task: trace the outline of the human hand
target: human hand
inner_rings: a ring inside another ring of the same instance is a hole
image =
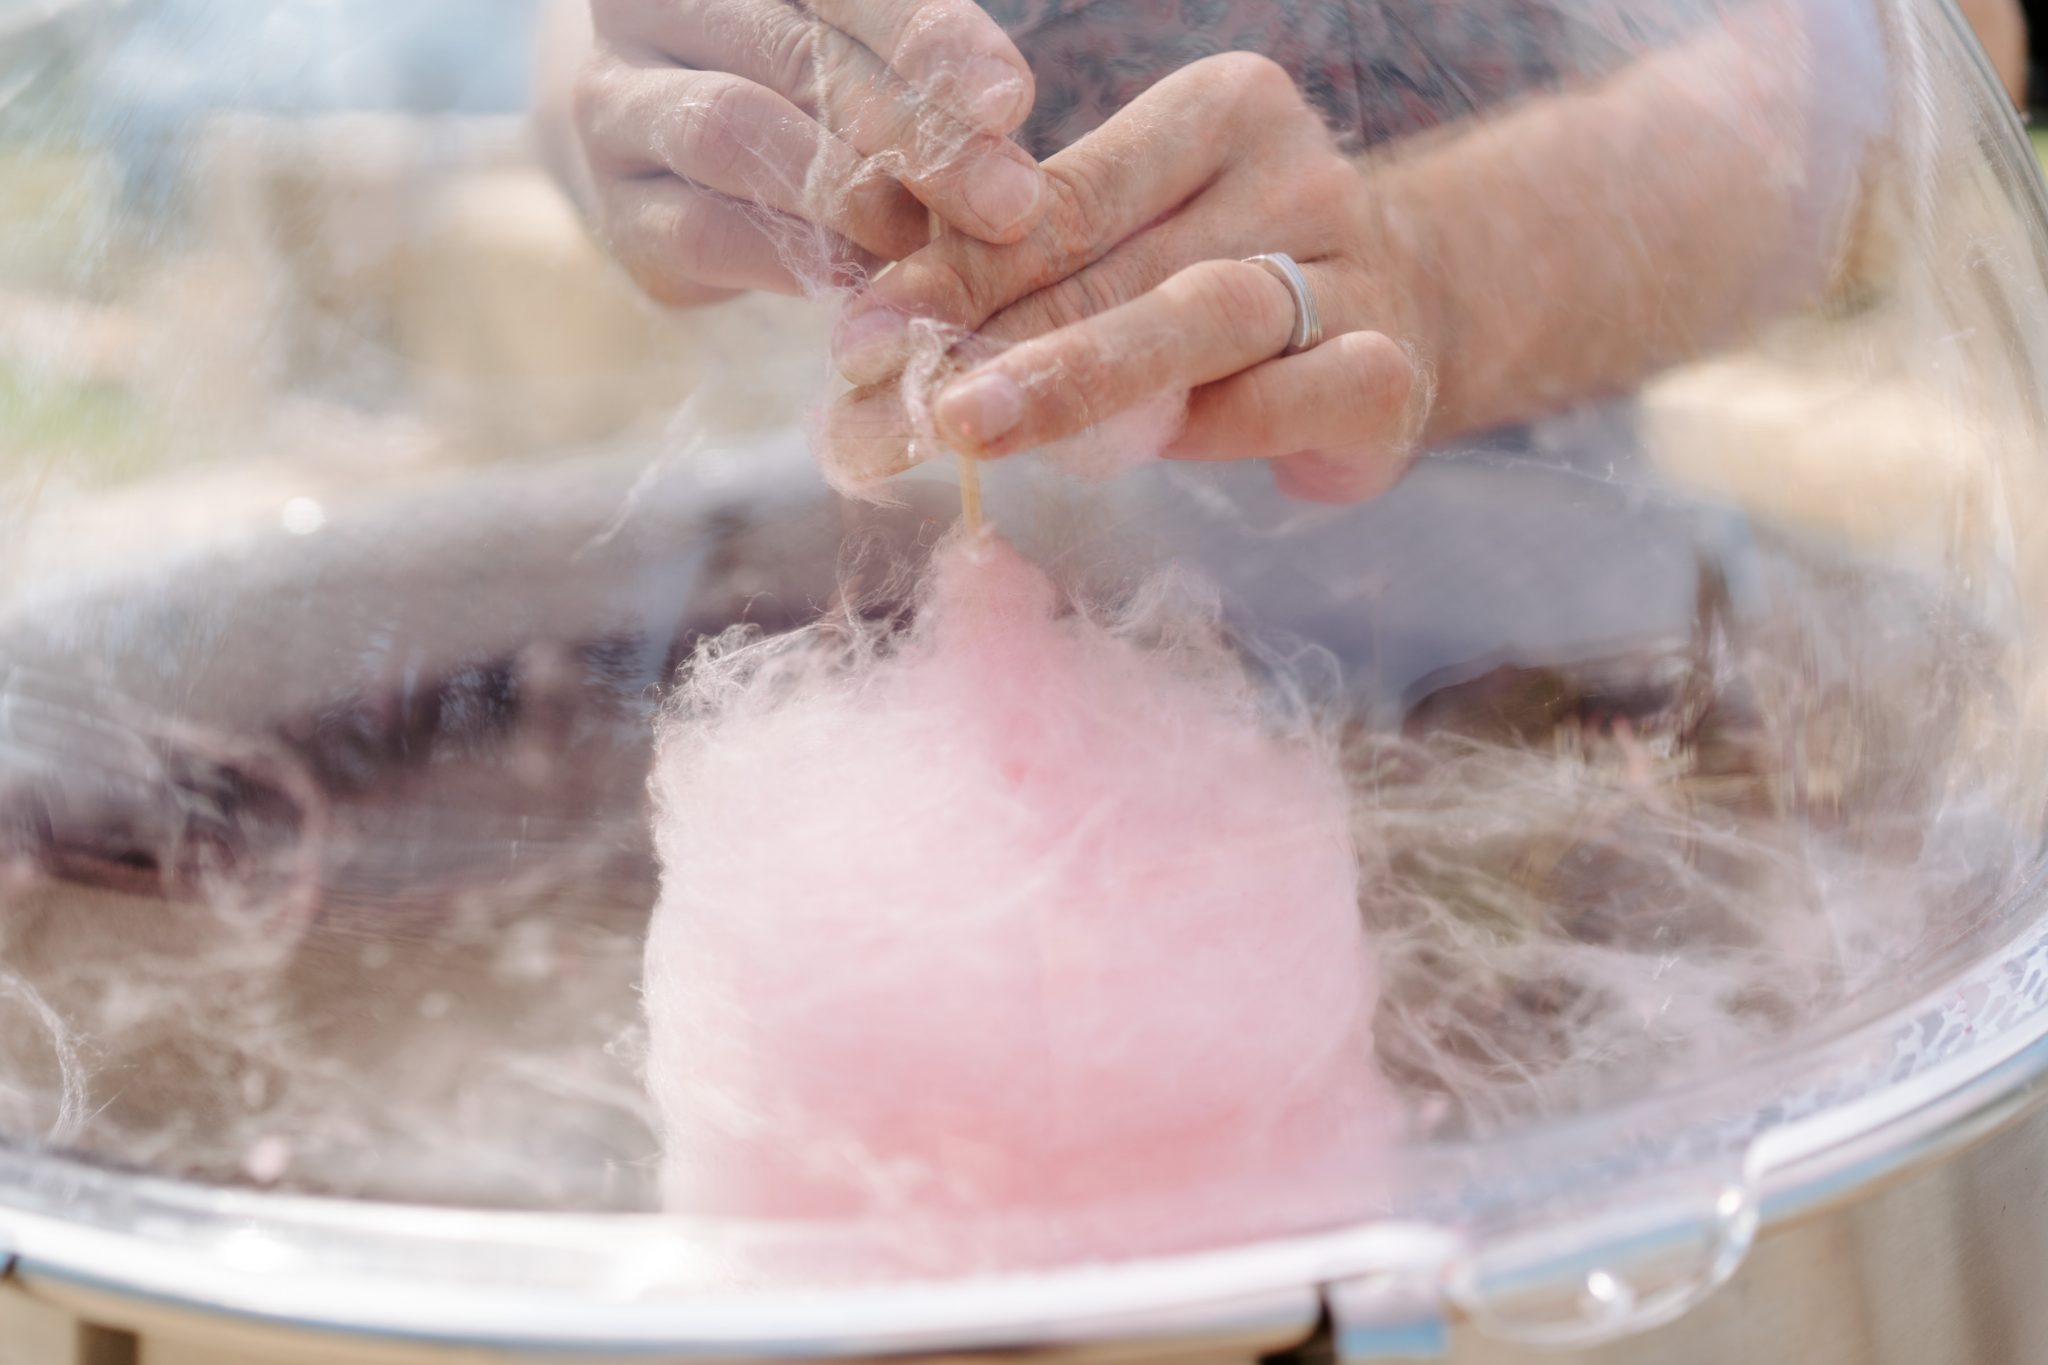
[[[960,233],[992,243],[1016,240],[1031,228],[1044,198],[1035,164],[1006,138],[1032,110],[1034,91],[1028,66],[998,25],[968,0],[594,0],[595,49],[576,82],[573,117],[591,170],[591,218],[616,257],[651,296],[676,306],[704,303],[750,288],[800,294],[807,286],[852,284],[881,262],[897,260],[929,241],[931,214]]]
[[[825,422],[826,455],[840,467],[878,478],[902,465],[910,428],[893,375],[908,359],[913,317],[934,319],[1007,349],[942,385],[932,405],[932,421],[944,443],[975,457],[992,458],[1062,439],[1165,394],[1187,394],[1186,419],[1161,454],[1182,459],[1271,458],[1283,489],[1318,500],[1354,500],[1384,491],[1404,470],[1428,404],[1415,353],[1431,314],[1412,299],[1418,281],[1401,270],[1401,245],[1365,181],[1281,68],[1263,57],[1237,52],[1205,59],[1163,80],[1089,137],[1044,164],[1050,202],[1039,225],[1019,242],[996,246],[949,234],[905,260],[848,307],[836,349],[845,376],[866,387],[839,403]],[[1242,257],[1283,251],[1301,263],[1330,339],[1299,355],[1284,356],[1297,318],[1293,297],[1277,278]]]

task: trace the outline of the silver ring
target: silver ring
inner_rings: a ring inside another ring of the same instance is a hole
[[[1269,272],[1287,288],[1294,301],[1296,312],[1294,328],[1282,356],[1292,356],[1316,348],[1323,340],[1322,325],[1314,294],[1302,269],[1293,258],[1283,253],[1259,254],[1245,259],[1244,263],[1258,266]]]

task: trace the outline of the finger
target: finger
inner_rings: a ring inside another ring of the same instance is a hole
[[[709,301],[734,291],[759,290],[789,294],[803,293],[803,281],[789,263],[801,255],[795,244],[811,242],[815,228],[664,176],[612,182],[603,189],[603,225],[612,254],[649,295],[663,303],[681,307]]]
[[[778,92],[874,164],[875,171],[895,177],[952,228],[989,241],[1012,241],[1029,229],[1042,200],[1043,186],[1035,163],[1011,143],[957,119],[922,96],[862,43],[784,0],[700,0],[687,4],[610,0],[622,40],[640,43],[689,67],[730,73]]]
[[[815,117],[821,112],[815,101],[816,48],[826,27],[783,0],[592,0],[595,29],[599,36],[620,51],[637,47],[700,70],[727,72],[779,92]]]
[[[1043,168],[1053,193],[1043,218],[1020,243],[997,247],[953,236],[943,238],[904,261],[849,308],[835,343],[835,357],[843,374],[854,383],[875,383],[903,365],[909,316],[929,317],[970,330],[978,329],[1001,308],[1082,271],[1136,232],[1183,204],[1210,183],[1230,155],[1230,124],[1243,112],[1246,93],[1235,74],[1245,62],[1214,57],[1169,76],[1081,142],[1050,159]],[[1162,154],[1158,130],[1169,117],[1176,131],[1176,145]]]
[[[1204,188],[1198,201],[1150,224],[1088,267],[1003,307],[978,328],[978,335],[1000,348],[1066,326],[1145,293],[1187,263],[1213,259],[1239,259],[1273,248],[1282,239],[1300,260],[1352,255],[1356,243],[1343,215],[1329,211],[1328,200],[1358,183],[1356,169],[1339,158],[1313,156],[1290,165],[1291,198],[1276,202],[1269,187],[1258,180],[1212,184]],[[1371,316],[1374,305],[1343,286],[1347,276],[1331,273],[1317,299],[1325,319]]]
[[[1205,206],[1175,216],[1124,241],[1102,259],[1001,309],[980,326],[975,335],[999,351],[1082,321],[1149,292],[1191,262],[1237,259],[1250,253],[1242,247],[1243,221],[1239,215],[1210,213]]]
[[[1035,93],[1028,65],[1003,29],[974,0],[809,0],[809,9],[836,28],[854,38],[947,115],[962,125],[994,134],[1008,134],[1022,124],[1032,108]]]
[[[815,433],[816,454],[828,482],[841,492],[860,493],[911,467],[916,461],[911,422],[901,399],[901,386],[893,383],[846,394],[827,407]]]
[[[986,458],[1068,437],[1163,392],[1191,390],[1232,375],[1281,353],[1294,326],[1294,307],[1289,290],[1262,268],[1237,261],[1208,261],[1183,270],[1146,295],[1082,322],[1017,346],[945,388],[933,408],[940,435],[958,450]]]
[[[599,176],[630,177],[667,171],[706,188],[829,228],[881,259],[896,260],[929,240],[927,212],[899,184],[884,176],[862,174],[861,158],[777,92],[734,75],[614,62],[593,68],[579,97],[586,147]]]
[[[892,176],[945,222],[971,238],[998,244],[1018,241],[1037,219],[1046,194],[1046,180],[1035,162],[1013,143],[955,122],[889,79],[876,78],[865,85],[859,77],[852,86],[827,78],[824,87],[825,123],[868,160],[875,173]]]
[[[1275,484],[1285,494],[1306,501],[1336,504],[1356,503],[1377,497],[1391,489],[1406,472],[1413,460],[1413,450],[1382,444],[1374,444],[1323,451],[1305,451],[1273,461]]]
[[[1330,339],[1311,351],[1259,365],[1191,393],[1182,432],[1160,453],[1167,458],[1202,461],[1284,457],[1310,450],[1354,455],[1361,466],[1404,462],[1410,403],[1415,387],[1414,367],[1406,351],[1382,333],[1359,331]]]

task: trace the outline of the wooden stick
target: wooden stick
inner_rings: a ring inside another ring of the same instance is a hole
[[[980,475],[976,458],[964,452],[955,451],[958,464],[962,519],[970,532],[978,534],[984,527]],[[928,215],[928,239],[935,243],[944,231],[944,224],[935,212]]]
[[[970,532],[978,534],[983,528],[984,523],[982,507],[981,484],[977,459],[963,452],[955,452],[958,456],[962,517]]]

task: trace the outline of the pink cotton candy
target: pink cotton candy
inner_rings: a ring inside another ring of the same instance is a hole
[[[1383,1165],[1392,1108],[1370,1054],[1377,978],[1356,902],[1358,873],[1346,790],[1328,755],[1309,735],[1280,736],[1209,612],[1152,607],[1114,624],[1063,611],[1052,582],[1000,540],[978,537],[939,548],[910,633],[841,620],[792,637],[707,648],[664,735],[655,781],[664,888],[648,944],[649,1079],[666,1127],[666,1203],[678,1213],[866,1227],[864,1250],[785,1261],[822,1277],[980,1269],[1191,1248],[1327,1225],[1361,1212]]]

